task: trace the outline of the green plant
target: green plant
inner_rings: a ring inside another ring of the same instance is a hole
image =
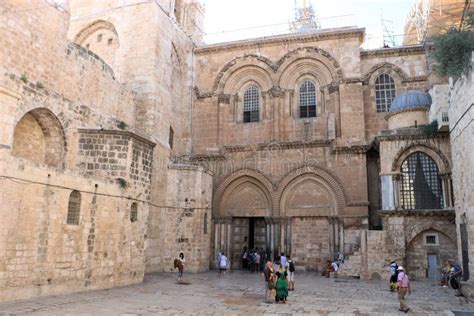
[[[25,83],[29,82],[28,81],[28,78],[26,74],[24,73],[23,73],[20,78],[20,80],[24,82]]]
[[[474,13],[472,12],[466,16],[462,29],[450,28],[445,34],[434,36],[433,40],[435,48],[433,56],[438,65],[435,66],[435,70],[439,75],[456,77],[460,76],[469,66],[472,52],[474,49],[474,33],[473,29],[474,25]]]
[[[436,119],[429,124],[421,126],[420,127],[422,130],[423,134],[427,137],[433,137],[437,134],[438,130],[438,123]]]
[[[127,129],[128,125],[124,122],[123,121],[119,121],[117,124],[117,128],[124,130]]]
[[[42,82],[41,81],[37,81],[36,83],[36,87],[39,89],[45,88],[44,87],[44,86]]]
[[[127,181],[123,178],[117,178],[116,180],[118,183],[120,188],[125,189],[129,186],[128,185]]]

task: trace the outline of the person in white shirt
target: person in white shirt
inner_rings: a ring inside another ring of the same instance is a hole
[[[221,275],[224,274],[227,268],[227,262],[228,260],[224,253],[222,253],[220,257],[219,268],[220,273]]]
[[[287,267],[287,259],[282,251],[280,258],[280,267],[284,269],[288,268]]]

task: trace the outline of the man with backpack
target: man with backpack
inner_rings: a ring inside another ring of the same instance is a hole
[[[287,258],[288,274],[288,289],[289,291],[293,291],[294,289],[294,280],[295,264],[290,255],[289,254]]]

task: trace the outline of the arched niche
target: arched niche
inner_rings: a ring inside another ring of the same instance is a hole
[[[297,194],[303,194],[313,189],[318,192],[308,197],[305,203],[308,210],[312,208],[312,216],[335,216],[343,213],[347,202],[346,194],[341,183],[335,175],[330,171],[318,166],[302,166],[288,173],[280,183],[277,191],[274,195],[275,199],[273,204],[276,205],[275,214],[282,216],[294,216],[289,214],[297,214],[293,211],[288,212],[288,207],[292,207],[291,200],[293,192],[300,192]]]
[[[225,213],[226,216],[239,217],[263,217],[270,216],[270,204],[271,200],[269,195],[260,184],[255,182],[251,179],[247,179],[244,181],[238,181],[241,183],[231,186],[224,194],[221,208],[221,212]]]
[[[93,52],[106,62],[110,66],[114,68],[115,64],[116,52],[120,46],[119,37],[115,26],[110,22],[102,20],[98,20],[90,24],[81,30],[74,38],[74,42],[84,47]]]
[[[266,91],[272,89],[272,80],[270,74],[264,69],[260,67],[252,65],[250,65],[240,68],[232,73],[232,75],[228,78],[223,87],[223,93],[232,95],[238,93],[241,88],[251,81],[258,85],[261,91]]]
[[[270,216],[273,212],[272,193],[272,186],[270,181],[263,175],[256,171],[248,169],[242,169],[230,175],[224,179],[215,192],[213,202],[213,217],[246,216]]]
[[[66,144],[64,132],[61,124],[55,115],[49,110],[45,108],[36,108],[25,114],[18,122],[15,127],[13,139],[12,151],[12,155],[33,161],[46,164],[52,167],[59,167],[62,165],[64,156],[66,151]]]
[[[213,93],[222,94],[224,93],[229,94],[234,94],[237,89],[246,81],[249,79],[259,81],[262,86],[268,91],[273,85],[274,64],[266,57],[249,54],[250,55],[239,56],[228,62],[222,67],[215,79],[212,89]]]
[[[280,215],[289,217],[304,216],[333,216],[337,215],[337,199],[331,188],[325,180],[314,174],[306,174],[295,179],[287,186],[282,195],[280,207]]]

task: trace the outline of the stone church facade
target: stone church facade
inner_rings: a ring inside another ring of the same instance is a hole
[[[43,8],[32,10],[34,2],[6,0],[0,6],[0,102],[1,106],[0,163],[0,300],[15,300],[41,295],[120,286],[141,282],[145,273],[172,271],[172,260],[184,251],[189,272],[202,272],[214,267],[217,251],[227,252],[233,268],[239,268],[242,249],[261,248],[274,258],[282,251],[292,256],[300,269],[319,271],[340,251],[347,256],[340,274],[368,278],[386,275],[389,260],[399,260],[415,277],[435,277],[446,258],[457,258],[456,231],[451,176],[452,164],[448,132],[427,135],[420,126],[428,126],[428,104],[413,102],[413,90],[423,96],[437,82],[431,74],[425,48],[417,45],[371,50],[360,49],[366,30],[351,27],[210,45],[201,44],[203,8],[198,1],[70,1],[66,7],[55,7],[45,2]],[[401,104],[395,109],[391,108],[392,101]]]

